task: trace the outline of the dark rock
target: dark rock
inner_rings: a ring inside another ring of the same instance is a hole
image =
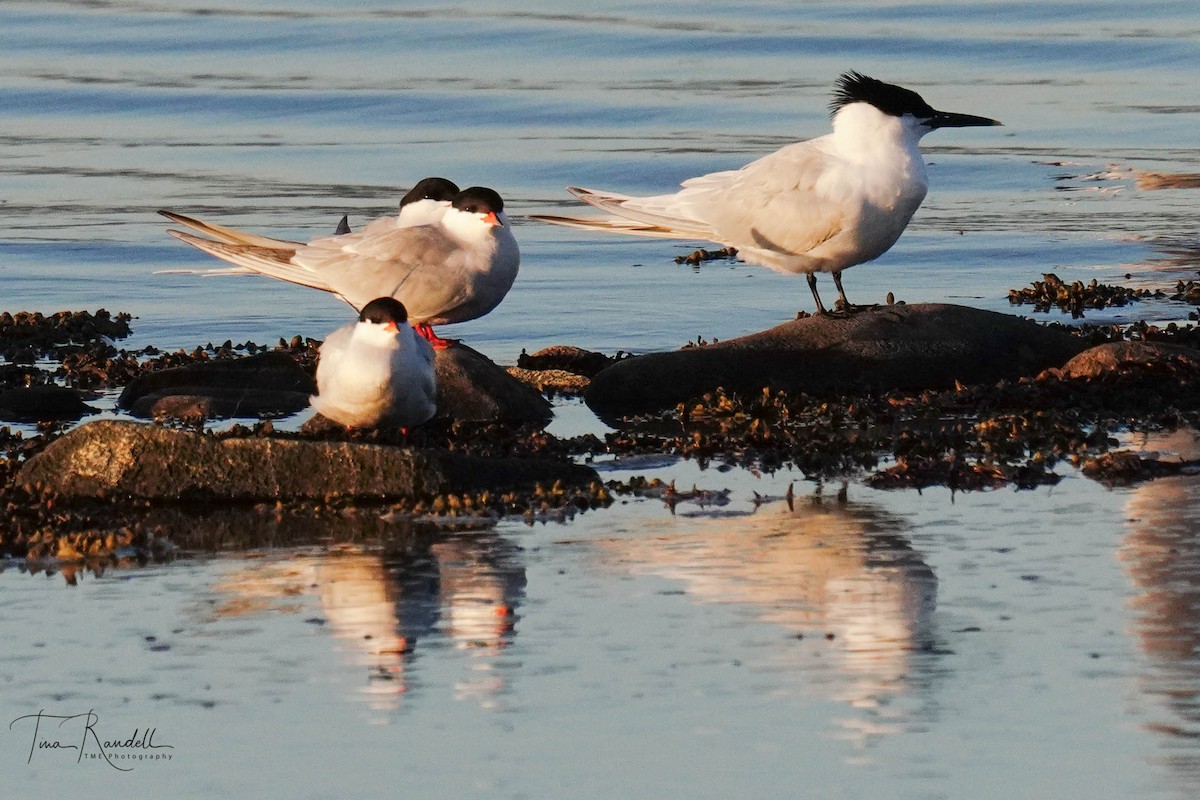
[[[1107,307],[1120,306],[1149,297],[1163,296],[1163,293],[1147,289],[1101,284],[1095,278],[1087,284],[1077,280],[1069,284],[1053,273],[1043,274],[1043,281],[1034,281],[1029,288],[1009,290],[1009,302],[1015,305],[1032,304],[1035,312],[1048,312],[1052,305],[1062,311],[1071,313],[1073,318],[1082,318],[1086,309],[1102,309]]]
[[[1200,372],[1200,350],[1185,346],[1159,342],[1120,341],[1102,344],[1091,348],[1071,358],[1061,369],[1061,376],[1067,378],[1084,378],[1159,365],[1180,368],[1193,373]]]
[[[80,393],[72,389],[51,385],[44,385],[0,391],[0,419],[14,421],[74,420],[97,410],[85,404]]]
[[[544,424],[552,417],[551,405],[539,392],[510,375],[507,371],[471,348],[460,344],[436,351],[437,416],[454,420]]]
[[[1085,348],[1087,344],[1064,332],[1048,329],[1018,317],[955,305],[922,304],[875,307],[846,316],[823,315],[790,321],[769,330],[716,344],[645,355],[621,361],[596,375],[584,399],[604,419],[668,409],[721,387],[732,393],[753,393],[765,388],[812,393],[870,389],[935,389],[1030,375],[1061,364]]]
[[[230,389],[215,387],[178,387],[145,395],[137,399],[130,410],[131,414],[138,417],[158,419],[202,420],[220,418],[259,418],[302,411],[310,404],[309,393],[250,389]],[[189,390],[200,393],[188,394]]]
[[[559,345],[544,348],[532,354],[521,353],[516,366],[524,370],[537,371],[558,370],[590,378],[614,362],[614,359],[599,353],[572,346]]]
[[[569,396],[582,394],[590,384],[590,379],[580,374],[559,369],[552,369],[532,370],[519,367],[508,367],[507,372],[515,378],[543,393],[556,393]]]
[[[171,409],[180,408],[185,415],[203,408],[205,417],[256,417],[266,414],[291,413],[304,408],[316,387],[313,378],[285,352],[272,351],[242,358],[224,359],[148,373],[133,380],[120,395],[118,404],[138,416],[177,416]],[[170,400],[173,395],[187,399]]]
[[[31,488],[39,485],[69,497],[133,496],[155,502],[189,500],[262,501],[319,500],[332,497],[377,501],[422,498],[445,493],[518,488],[552,484],[587,485],[598,478],[590,467],[550,459],[480,458],[438,450],[355,443],[274,438],[218,438],[213,435],[130,422],[105,420],[85,424],[56,440],[22,466],[17,482]]]
[[[35,358],[40,354],[52,355],[61,347],[126,337],[132,332],[128,324],[132,318],[128,313],[118,313],[115,317],[106,310],[100,309],[94,313],[61,311],[49,316],[36,312],[0,313],[0,354],[11,361],[24,364],[28,358]]]
[[[1195,475],[1200,467],[1200,461],[1168,460],[1151,457],[1144,457],[1132,451],[1123,450],[1103,454],[1084,463],[1081,470],[1085,476],[1101,482],[1109,486],[1126,486],[1164,476],[1184,474]]]

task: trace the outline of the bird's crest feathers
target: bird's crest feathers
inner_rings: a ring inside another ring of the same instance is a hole
[[[846,105],[858,102],[868,103],[884,113],[898,117],[908,113],[920,118],[931,118],[936,112],[920,95],[913,91],[869,77],[855,71],[848,71],[838,78],[833,100],[830,105],[830,114],[835,114]]]

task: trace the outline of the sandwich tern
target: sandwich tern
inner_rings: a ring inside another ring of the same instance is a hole
[[[711,173],[684,181],[677,193],[648,197],[637,197],[577,187],[568,188],[577,198],[612,215],[598,219],[539,215],[531,218],[582,229],[670,239],[708,240],[736,248],[742,260],[784,272],[805,274],[819,313],[826,313],[816,287],[815,272],[830,272],[839,295],[838,307],[850,311],[840,276],[846,268],[878,258],[896,242],[924,198],[927,190],[926,166],[918,145],[924,135],[937,128],[1001,125],[994,119],[935,110],[916,92],[851,71],[839,76],[831,107],[833,132],[818,138],[788,145],[737,170]]]

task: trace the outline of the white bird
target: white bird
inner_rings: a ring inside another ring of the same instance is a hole
[[[382,297],[365,304],[358,321],[341,327],[329,335],[320,348],[316,376],[318,393],[310,398],[312,406],[322,415],[344,426],[356,428],[395,427],[407,429],[427,421],[436,411],[436,387],[433,349],[408,323],[405,305],[390,297]]]
[[[603,218],[533,217],[538,220],[585,229],[671,239],[709,240],[736,249],[742,260],[784,272],[805,274],[819,313],[826,313],[816,289],[815,272],[832,272],[841,308],[851,310],[840,281],[843,269],[878,258],[896,242],[925,196],[927,188],[926,166],[918,145],[923,136],[936,128],[1001,125],[993,119],[935,110],[915,92],[850,71],[840,76],[831,105],[833,132],[819,138],[788,145],[737,170],[717,172],[686,180],[677,193],[650,197],[636,197],[570,186],[569,191],[580,199],[615,216]]]
[[[166,217],[213,237],[206,238],[179,231],[169,231],[174,237],[224,260],[269,277],[334,293],[359,310],[374,298],[391,296],[404,304],[419,333],[437,347],[445,347],[451,342],[437,337],[430,326],[467,321],[487,314],[503,300],[517,276],[520,254],[499,194],[486,187],[471,187],[459,192],[442,212],[440,220],[410,227],[397,227],[395,217],[378,220],[353,233],[319,238],[305,244],[271,239],[226,228],[161,210]],[[425,209],[425,214],[436,214],[436,209]]]

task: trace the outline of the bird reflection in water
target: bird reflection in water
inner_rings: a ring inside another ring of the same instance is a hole
[[[832,696],[862,711],[843,721],[843,735],[864,745],[879,735],[900,729],[892,701],[911,692],[933,647],[937,577],[905,537],[905,523],[870,505],[817,495],[758,504],[753,513],[711,512],[654,521],[640,536],[608,541],[612,558],[634,574],[650,574],[681,581],[693,602],[737,604],[750,609],[756,620],[777,625],[787,632],[771,650],[771,671],[797,674],[796,688],[828,700]]]
[[[315,593],[330,633],[343,642],[352,661],[365,667],[367,676],[362,689],[374,710],[387,711],[398,708],[402,697],[418,684],[414,662],[423,651],[452,649],[470,654],[469,677],[455,684],[456,696],[486,704],[505,689],[504,676],[494,669],[494,656],[514,637],[518,608],[524,594],[526,580],[519,547],[489,530],[413,536],[400,546],[373,553],[352,547],[312,556],[297,556],[268,569],[261,562],[249,566],[219,586],[230,595],[217,612],[220,617],[265,611],[298,611],[304,606],[297,595]]]
[[[1134,633],[1149,662],[1139,680],[1141,692],[1168,715],[1164,720],[1149,727],[1161,735],[1164,759],[1192,797],[1200,788],[1200,475],[1160,478],[1132,488],[1126,507],[1127,533],[1118,553],[1137,593],[1134,598]],[[1179,431],[1172,434],[1150,437],[1136,444],[1143,449],[1158,451],[1165,459],[1174,454],[1189,460],[1200,458],[1200,436],[1191,431]]]

